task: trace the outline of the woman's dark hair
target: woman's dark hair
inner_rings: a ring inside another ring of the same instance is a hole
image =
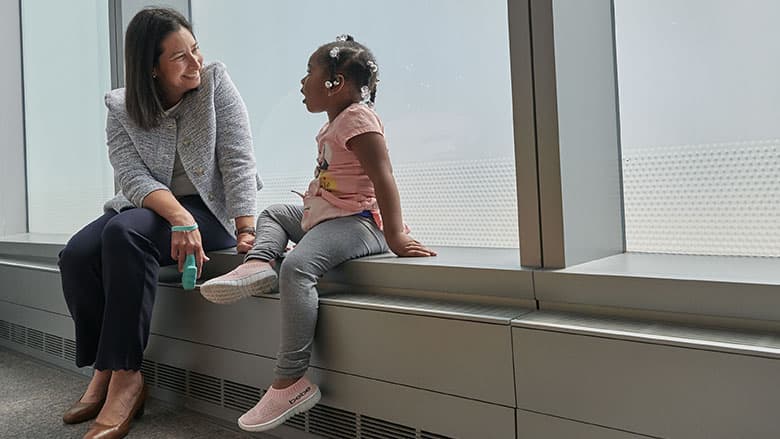
[[[346,80],[351,80],[356,83],[358,87],[367,86],[370,94],[369,101],[373,106],[376,97],[378,78],[378,69],[374,55],[367,47],[355,41],[351,35],[341,35],[337,41],[320,46],[317,50],[315,59],[324,66],[329,68],[330,81],[334,81],[337,74],[343,75]],[[333,49],[337,47],[337,56],[330,56]]]
[[[158,126],[160,117],[164,110],[162,103],[161,91],[153,75],[153,71],[158,65],[162,49],[161,43],[167,35],[184,28],[193,33],[191,24],[177,11],[166,8],[148,8],[142,10],[135,15],[127,27],[125,38],[125,83],[126,107],[129,117],[143,129],[148,129]]]

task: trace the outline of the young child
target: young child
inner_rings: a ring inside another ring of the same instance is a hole
[[[305,106],[312,113],[327,112],[328,120],[317,134],[318,156],[314,179],[303,196],[303,205],[272,205],[259,215],[254,246],[248,253],[243,264],[227,274],[204,283],[200,293],[214,303],[228,303],[247,296],[270,292],[278,279],[271,263],[282,255],[289,239],[298,245],[285,256],[278,277],[282,316],[281,344],[273,383],[255,407],[239,418],[239,427],[249,431],[263,431],[276,427],[294,415],[312,408],[320,399],[320,389],[303,377],[309,364],[317,316],[318,296],[316,289],[318,279],[330,269],[348,260],[391,250],[399,256],[435,256],[433,252],[410,237],[403,224],[399,196],[389,159],[381,122],[373,109],[376,93],[378,68],[372,52],[349,36],[340,36],[337,41],[320,46],[309,58],[307,74],[301,81]]]

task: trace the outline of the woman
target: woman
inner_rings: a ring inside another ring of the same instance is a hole
[[[113,438],[126,436],[132,418],[142,413],[146,392],[140,370],[149,334],[151,316],[160,265],[177,263],[181,272],[186,255],[195,254],[199,275],[208,251],[235,246],[244,253],[253,246],[257,191],[261,186],[257,174],[246,107],[221,63],[205,65],[188,20],[173,10],[156,8],[140,11],[128,25],[125,42],[126,88],[110,91],[106,96],[109,157],[122,192],[105,205],[105,214],[74,235],[59,256],[64,295],[75,324],[77,352],[76,363],[79,367],[94,365],[94,373],[85,393],[63,416],[64,423],[77,423],[98,417],[84,438]]]

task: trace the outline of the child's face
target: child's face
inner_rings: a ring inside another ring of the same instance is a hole
[[[307,67],[307,75],[301,79],[302,86],[301,91],[304,96],[304,102],[309,112],[315,113],[322,112],[327,110],[327,104],[329,100],[328,90],[325,86],[325,81],[329,80],[327,69],[316,60],[316,51],[309,59]]]

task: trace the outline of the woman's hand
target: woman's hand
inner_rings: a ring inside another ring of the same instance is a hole
[[[386,235],[386,240],[392,252],[401,257],[419,257],[436,256],[435,252],[427,248],[417,241],[413,239],[408,235],[402,232],[390,236]]]
[[[236,240],[237,242],[236,247],[237,253],[242,253],[240,254],[246,253],[253,248],[255,241],[255,235],[250,233],[240,233]]]
[[[190,226],[197,223],[190,212],[183,207],[168,189],[153,191],[144,198],[142,207],[150,209],[162,217],[172,226]],[[201,233],[197,230],[186,232],[171,232],[171,258],[178,262],[178,271],[182,273],[187,254],[194,254],[198,270],[198,277],[200,277],[203,263],[209,260],[206,256],[202,246]]]
[[[198,278],[200,278],[202,270],[203,263],[209,260],[202,247],[202,242],[200,233],[198,229],[188,232],[172,232],[171,241],[171,255],[172,259],[177,260],[179,272],[183,272],[184,265],[187,254],[194,254],[198,271]]]

